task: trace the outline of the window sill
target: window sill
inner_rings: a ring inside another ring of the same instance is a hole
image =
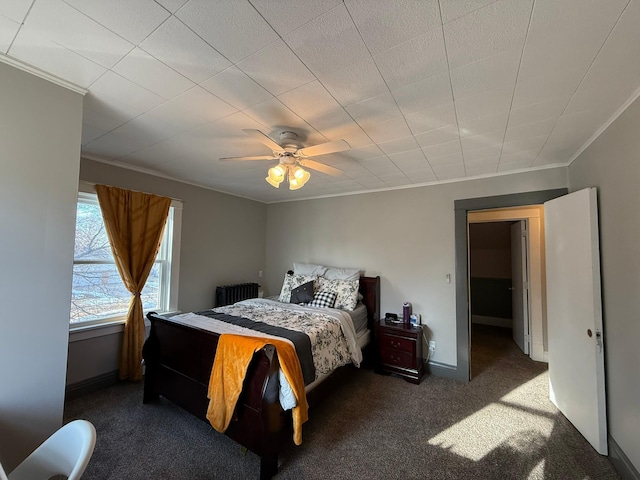
[[[70,325],[69,342],[81,341],[97,337],[116,334],[124,331],[125,318],[117,318],[112,320],[86,325]],[[163,312],[159,314],[169,316],[181,313],[180,311],[171,311],[169,312]],[[150,322],[146,317],[146,311],[144,320],[146,329],[150,326]]]

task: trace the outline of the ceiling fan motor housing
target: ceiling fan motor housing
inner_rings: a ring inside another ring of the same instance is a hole
[[[284,151],[292,154],[296,152],[303,146],[298,139],[298,135],[294,132],[288,131],[284,131],[280,133],[280,142]]]

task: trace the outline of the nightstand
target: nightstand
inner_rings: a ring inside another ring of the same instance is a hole
[[[422,326],[389,323],[382,318],[375,326],[376,349],[377,353],[376,370],[380,373],[395,374],[412,383],[419,384],[424,374],[424,368],[422,356]]]

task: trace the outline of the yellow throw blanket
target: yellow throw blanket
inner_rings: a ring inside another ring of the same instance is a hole
[[[275,346],[281,368],[292,389],[297,401],[297,406],[292,409],[294,436],[294,443],[299,446],[302,442],[302,424],[308,420],[308,407],[300,363],[294,347],[288,342],[271,338],[254,337],[230,334],[222,334],[219,339],[209,384],[208,391],[209,404],[207,412],[207,418],[213,427],[221,433],[225,432],[232,418],[248,367],[254,353],[266,345],[270,344]]]

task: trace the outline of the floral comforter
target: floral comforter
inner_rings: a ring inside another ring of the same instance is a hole
[[[362,353],[356,342],[356,335],[352,320],[348,313],[336,309],[307,307],[265,299],[250,299],[228,306],[215,308],[214,311],[305,333],[310,338],[313,360],[316,371],[316,379],[329,373],[333,370],[349,363],[359,366],[362,359]]]

